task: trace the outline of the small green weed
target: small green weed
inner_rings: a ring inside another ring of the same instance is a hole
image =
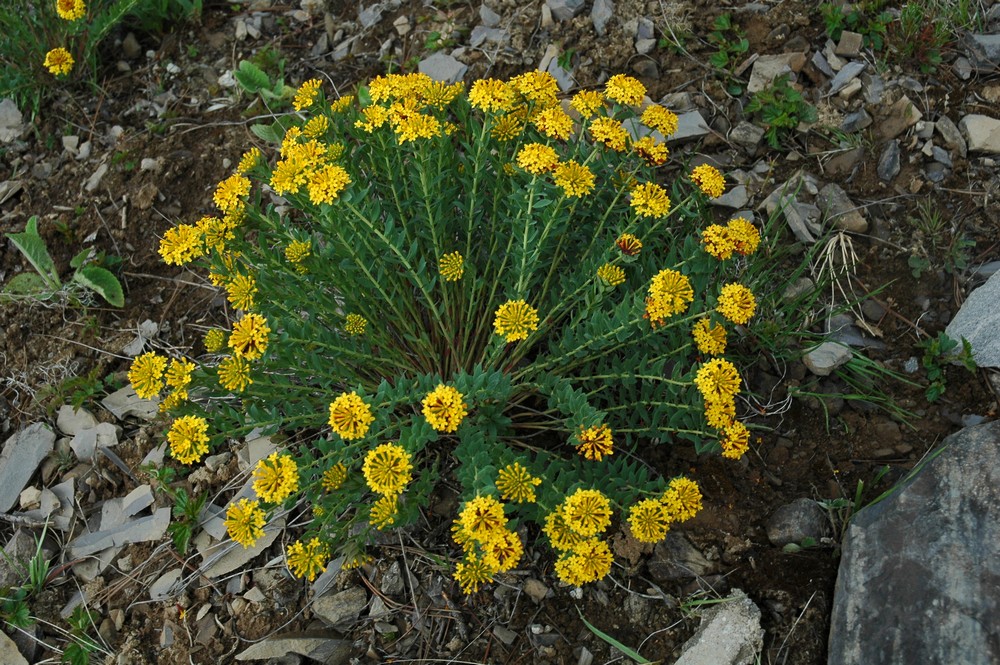
[[[742,84],[731,74],[741,58],[749,49],[749,42],[740,27],[732,22],[730,14],[724,13],[717,17],[713,24],[713,31],[708,34],[708,41],[718,49],[709,59],[710,64],[725,75],[727,86],[727,90],[730,94],[737,95],[742,94]]]
[[[88,665],[90,661],[90,655],[96,651],[101,651],[100,645],[88,634],[91,629],[96,630],[96,625],[90,612],[82,603],[76,607],[71,615],[67,620],[70,626],[70,642],[63,651],[62,661],[74,665]]]
[[[849,523],[853,516],[863,508],[877,503],[891,494],[895,489],[895,487],[880,495],[866,505],[863,501],[866,486],[865,481],[858,479],[853,498],[826,499],[817,501],[818,505],[826,511],[834,532],[835,549],[839,549],[839,545],[842,541]],[[871,486],[877,485],[891,469],[886,465],[880,468],[870,483]]]
[[[779,149],[784,138],[801,123],[811,123],[817,120],[817,109],[807,102],[801,93],[790,85],[788,75],[776,77],[770,86],[756,93],[746,108],[746,112],[756,116],[766,127],[765,135],[770,146],[775,149]]]
[[[202,495],[191,498],[183,488],[174,488],[170,486],[176,479],[176,471],[170,467],[163,467],[149,466],[142,469],[151,475],[156,482],[154,487],[169,497],[173,503],[172,514],[174,519],[168,529],[175,547],[181,555],[186,553],[199,518],[206,501],[208,495]]]
[[[936,402],[946,391],[946,387],[944,371],[945,366],[953,362],[958,362],[971,373],[975,373],[976,367],[972,354],[971,344],[963,336],[961,343],[947,336],[944,332],[940,332],[937,337],[918,342],[918,347],[924,351],[920,362],[926,371],[929,384],[925,393],[928,402]]]
[[[969,251],[975,247],[975,242],[953,227],[943,216],[939,208],[932,201],[928,200],[917,204],[917,214],[908,218],[912,229],[913,248],[908,264],[915,279],[920,279],[924,272],[931,269],[942,268],[949,274],[956,274],[966,269],[969,263]]]
[[[267,61],[263,66],[247,60],[240,61],[238,69],[234,73],[234,77],[243,90],[251,94],[259,94],[262,100],[274,110],[289,106],[295,93],[295,89],[284,85],[283,78],[284,62],[283,58],[276,66],[278,72],[274,81],[267,71],[273,67]]]

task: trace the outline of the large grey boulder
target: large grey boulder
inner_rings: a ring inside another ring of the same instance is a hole
[[[1000,521],[997,516],[1000,505],[1000,421],[964,429],[946,438],[943,451],[926,464],[913,478],[881,502],[860,511],[848,526],[835,590],[828,665],[946,663],[988,665],[1000,662],[1000,642],[996,639],[1000,611]]]
[[[1000,310],[997,306],[1000,301],[1000,272],[993,274],[983,285],[972,291],[955,316],[946,328],[946,335],[957,341],[964,337],[970,342],[976,364],[981,367],[1000,367],[1000,336],[997,332],[1000,328]]]

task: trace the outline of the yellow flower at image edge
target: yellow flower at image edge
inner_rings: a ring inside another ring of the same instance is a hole
[[[464,259],[458,251],[445,254],[439,259],[439,273],[445,281],[457,281],[461,279],[464,273]]]
[[[84,0],[57,0],[56,5],[57,14],[62,20],[72,21],[80,19],[84,17],[86,13],[86,6]]]
[[[167,359],[150,352],[137,357],[133,362],[128,373],[129,380],[137,395],[143,399],[149,399],[157,395],[164,388],[164,373],[167,366]]]
[[[63,75],[68,74],[72,71],[74,64],[74,60],[68,51],[65,48],[59,47],[49,51],[46,55],[43,63],[52,75]]]
[[[329,423],[334,432],[346,440],[353,440],[364,437],[375,418],[372,414],[371,407],[354,391],[350,393],[342,393],[329,405]]]
[[[235,323],[228,343],[236,356],[250,360],[255,360],[261,357],[268,347],[268,335],[271,331],[264,316],[253,313],[248,313],[240,320]]]
[[[287,548],[286,558],[289,569],[296,577],[306,579],[311,582],[315,579],[317,575],[325,571],[328,558],[327,548],[317,538],[313,538],[305,544],[298,540]]]
[[[756,300],[750,289],[741,284],[732,283],[723,286],[717,302],[716,310],[730,321],[739,325],[745,324],[754,316],[756,305]]]
[[[609,426],[603,424],[598,426],[587,428],[582,427],[577,435],[578,442],[576,446],[579,453],[589,460],[601,461],[605,455],[614,454],[612,432]]]
[[[385,495],[393,495],[401,493],[412,478],[412,464],[410,454],[398,444],[386,443],[380,445],[367,453],[362,469],[367,485],[375,492]]]
[[[253,489],[260,498],[267,502],[277,504],[282,502],[298,489],[299,481],[298,469],[294,460],[288,455],[275,452],[265,459],[259,461],[254,473]]]
[[[532,502],[536,501],[535,487],[541,484],[542,480],[531,475],[520,463],[516,462],[499,470],[497,479],[495,484],[502,498],[519,503],[526,502]]]
[[[246,548],[252,547],[264,533],[265,515],[258,502],[246,499],[242,499],[227,508],[224,525],[231,539]]]
[[[523,300],[509,301],[500,306],[495,313],[494,329],[497,334],[505,337],[508,343],[527,339],[529,333],[537,330],[539,321],[537,311]]]
[[[423,414],[432,428],[439,432],[450,433],[455,432],[467,413],[468,406],[463,400],[463,394],[453,387],[442,384],[426,395],[422,402],[422,410]]]
[[[175,420],[167,434],[167,439],[170,445],[171,455],[183,464],[191,464],[199,461],[208,451],[208,424],[205,419],[197,416],[185,416]]]

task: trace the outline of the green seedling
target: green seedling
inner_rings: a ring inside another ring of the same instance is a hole
[[[790,85],[788,75],[783,75],[775,78],[771,85],[755,94],[745,109],[748,114],[756,115],[766,128],[765,135],[770,146],[775,149],[779,148],[783,139],[801,123],[811,123],[817,120],[817,109],[807,102],[801,93]]]
[[[923,349],[921,363],[926,372],[929,383],[925,393],[928,402],[936,402],[946,391],[944,370],[946,365],[956,362],[960,364],[971,373],[975,373],[976,365],[973,358],[971,344],[963,337],[960,342],[948,337],[944,332],[940,332],[936,338],[930,338],[919,343],[918,347]]]

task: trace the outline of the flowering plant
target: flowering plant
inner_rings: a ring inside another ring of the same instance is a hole
[[[293,101],[298,115],[254,131],[281,144],[274,157],[252,147],[214,194],[220,213],[167,230],[159,249],[167,264],[200,264],[240,314],[229,330],[210,329],[198,363],[148,354],[136,358],[129,377],[140,397],[163,395],[161,408],[175,418],[167,436],[174,460],[194,464],[227,439],[254,430],[298,436],[298,442],[260,462],[254,473],[253,496],[231,504],[225,522],[232,538],[246,547],[258,540],[271,510],[304,498],[314,514],[306,535],[287,550],[292,571],[311,580],[336,553],[350,566],[366,561],[365,546],[377,530],[413,524],[422,508],[442,496],[444,479],[458,481],[462,496],[451,533],[461,554],[454,576],[467,593],[517,565],[523,553],[523,524],[535,523],[555,552],[555,572],[574,586],[599,579],[609,572],[613,555],[602,536],[619,513],[637,540],[656,543],[674,523],[694,517],[702,505],[699,487],[690,478],[655,478],[637,456],[643,446],[681,442],[737,460],[747,449],[749,432],[736,417],[741,378],[725,354],[728,333],[750,322],[756,297],[740,280],[761,239],[757,228],[745,218],[706,226],[700,213],[707,197],[723,193],[724,177],[712,166],[699,166],[668,189],[656,182],[656,169],[669,159],[664,139],[677,129],[677,117],[665,107],[643,104],[645,89],[635,78],[614,76],[601,91],[583,91],[561,104],[553,77],[535,71],[506,80],[480,80],[467,91],[417,74],[378,77],[354,95],[328,101],[318,80],[304,82]]]

